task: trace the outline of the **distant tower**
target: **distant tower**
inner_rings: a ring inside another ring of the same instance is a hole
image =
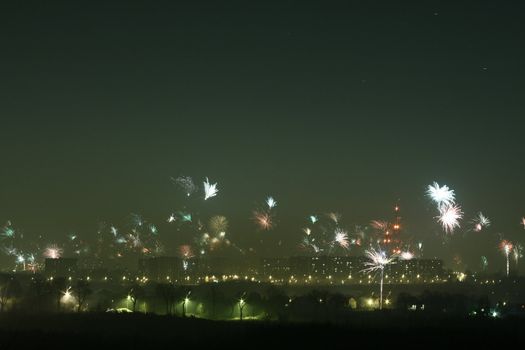
[[[401,251],[400,242],[401,244],[400,235],[402,226],[401,225],[401,215],[399,201],[394,207],[393,217],[393,221],[391,225],[391,228],[388,233],[390,237],[387,237],[389,246],[391,247],[393,253],[400,253]]]
[[[400,235],[402,227],[401,222],[402,218],[401,217],[399,202],[394,207],[393,214],[393,218],[387,222],[379,222],[380,226],[377,227],[381,229],[383,235],[382,242],[386,249],[393,253],[397,254],[401,253],[401,242]]]

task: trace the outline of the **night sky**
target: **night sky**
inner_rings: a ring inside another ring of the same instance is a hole
[[[68,232],[92,233],[100,220],[122,225],[130,213],[137,212],[156,222],[164,222],[181,197],[169,178],[184,175],[219,183],[219,196],[206,203],[208,211],[228,216],[233,238],[248,246],[258,234],[249,215],[270,194],[278,200],[278,227],[272,233],[284,241],[280,249],[293,253],[308,214],[339,211],[347,224],[366,224],[373,219],[390,219],[393,205],[400,200],[406,229],[417,240],[425,240],[427,252],[447,258],[459,251],[464,259],[476,264],[481,253],[468,250],[471,243],[488,248],[486,254],[501,258],[494,243],[498,232],[514,240],[525,235],[520,219],[525,215],[524,159],[525,97],[525,7],[521,1],[400,1],[354,1],[340,2],[318,1],[173,1],[165,2],[103,1],[35,2],[7,0],[0,4],[0,117],[1,122],[0,222],[11,220],[29,235],[40,234],[57,241]],[[439,238],[444,234],[434,220],[435,210],[425,195],[425,187],[434,181],[452,186],[465,213],[465,225],[480,210],[492,219],[493,226],[476,241],[470,236],[451,245],[443,245]]]

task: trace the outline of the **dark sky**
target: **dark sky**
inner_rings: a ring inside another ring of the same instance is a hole
[[[524,169],[525,31],[524,5],[522,1],[400,1],[318,1],[171,1],[167,2],[103,1],[28,2],[7,0],[0,4],[0,112],[1,124],[0,221],[11,219],[28,232],[42,233],[54,239],[71,230],[91,232],[100,220],[120,222],[131,212],[139,212],[155,221],[164,220],[178,201],[169,177],[184,174],[219,182],[220,193],[209,210],[229,216],[234,236],[250,236],[254,230],[249,218],[252,208],[270,193],[279,200],[279,235],[293,243],[299,238],[302,218],[314,212],[340,211],[348,223],[366,224],[370,219],[389,218],[392,205],[400,199],[407,226],[414,236],[424,238],[439,232],[431,205],[424,196],[425,186],[435,180],[453,187],[468,219],[481,210],[493,220],[492,232],[516,238],[525,235],[518,222],[525,213]]]

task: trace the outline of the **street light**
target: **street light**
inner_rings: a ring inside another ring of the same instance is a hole
[[[240,298],[238,304],[239,304],[240,320],[241,322],[243,319],[243,310],[246,304],[245,300],[244,299],[245,293],[243,293]]]
[[[186,303],[190,301],[189,296],[191,293],[191,291],[190,291],[185,295],[187,296],[183,299],[182,308],[182,317],[186,317]]]

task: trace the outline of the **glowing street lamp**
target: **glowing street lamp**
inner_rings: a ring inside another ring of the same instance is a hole
[[[238,303],[240,315],[240,321],[244,320],[243,319],[243,310],[246,305],[246,303],[244,299],[245,293],[243,293]]]
[[[182,307],[182,317],[186,317],[186,303],[188,303],[190,301],[189,296],[191,293],[191,291],[189,291],[186,295],[184,299],[183,298]]]

